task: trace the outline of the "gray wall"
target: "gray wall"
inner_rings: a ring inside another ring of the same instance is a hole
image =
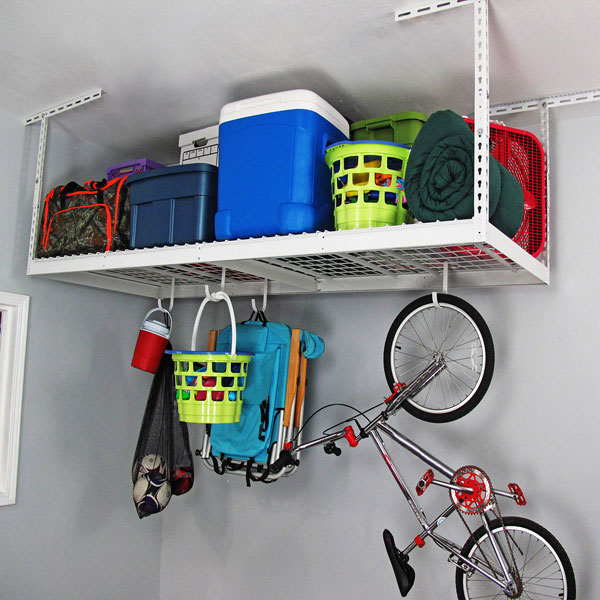
[[[593,574],[598,562],[600,528],[594,516],[599,490],[596,465],[600,446],[597,430],[600,409],[593,380],[598,364],[596,344],[600,330],[597,324],[598,269],[600,208],[597,199],[599,185],[597,148],[600,122],[597,112],[583,119],[569,109],[552,112],[552,222],[553,244],[552,285],[453,290],[480,310],[493,332],[497,354],[495,374],[489,391],[475,412],[452,424],[438,425],[423,423],[406,414],[396,415],[393,424],[454,467],[475,463],[487,471],[496,486],[506,489],[507,482],[519,481],[529,502],[523,509],[506,500],[502,513],[522,515],[542,523],[562,541],[575,566],[580,598],[600,598],[600,585]],[[180,597],[258,599],[284,597],[290,600],[312,598],[395,598],[400,596],[381,540],[383,528],[389,528],[402,548],[419,532],[413,516],[375,449],[366,443],[353,450],[346,448],[340,458],[325,455],[320,448],[305,452],[297,474],[267,486],[258,483],[247,489],[243,477],[216,475],[198,464],[196,488],[170,505],[163,518],[161,577],[161,600],[173,600]],[[311,330],[325,337],[326,353],[310,363],[306,414],[330,402],[346,402],[366,409],[388,394],[381,365],[385,335],[397,312],[420,293],[392,293],[270,298],[267,317]],[[410,558],[418,577],[409,597],[427,600],[453,597],[454,571],[446,561],[447,555],[430,542]],[[189,345],[189,332],[198,303],[189,301],[177,304],[175,344]],[[307,440],[351,413],[337,408],[321,412],[307,428]],[[390,446],[409,484],[414,485],[427,467]],[[432,487],[423,498],[430,517],[435,517],[447,501],[447,494]],[[211,326],[222,326],[228,321],[224,307],[213,307]],[[240,319],[250,315],[249,300],[235,302]],[[450,522],[447,535],[455,531],[458,542],[468,539],[459,522],[455,530]],[[200,441],[200,426],[191,426],[196,440]]]
[[[20,455],[16,506],[0,507],[0,596],[1,600],[159,598],[160,517],[139,522],[132,500],[130,469],[151,377],[128,366],[139,324],[147,308],[148,300],[26,276],[38,126],[25,129],[21,119],[0,111],[0,177],[3,187],[0,224],[1,253],[0,270],[0,290],[31,296],[22,417]],[[98,165],[106,164],[100,149],[77,139],[58,121],[50,125],[47,186],[98,175]]]

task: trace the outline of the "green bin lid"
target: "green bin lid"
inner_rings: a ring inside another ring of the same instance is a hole
[[[420,121],[424,123],[428,118],[428,116],[420,112],[411,111],[407,112],[402,112],[384,116],[376,117],[355,122],[351,124],[350,129],[353,130],[364,127],[365,125],[378,123],[382,121],[392,121],[415,120]]]

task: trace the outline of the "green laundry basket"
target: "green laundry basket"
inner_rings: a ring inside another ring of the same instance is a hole
[[[246,385],[248,365],[253,355],[249,353],[236,353],[236,328],[232,305],[226,293],[220,291],[206,296],[199,308],[194,326],[191,351],[167,351],[172,357],[175,367],[174,371],[177,405],[181,421],[195,423],[234,423],[240,420],[242,405],[242,394]],[[195,351],[197,332],[201,314],[208,301],[227,300],[232,324],[232,344],[231,353],[204,351]]]
[[[401,224],[410,222],[411,217],[404,200],[404,175],[410,151],[408,147],[388,142],[340,142],[327,147],[325,154],[325,160],[332,173],[331,183],[334,206],[335,228],[341,230]]]
[[[413,111],[393,114],[355,122],[350,127],[350,139],[354,141],[369,141],[373,140],[378,141],[386,141],[404,145],[412,145],[421,128],[427,119],[426,115],[422,113]]]

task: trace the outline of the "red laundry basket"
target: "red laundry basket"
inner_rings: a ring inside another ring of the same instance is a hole
[[[544,248],[546,239],[546,167],[544,150],[538,138],[530,132],[511,128],[497,123],[490,123],[490,153],[515,176],[523,188],[525,204],[523,221],[520,228],[512,240],[534,257],[538,256]],[[466,123],[474,130],[474,120],[465,118]]]

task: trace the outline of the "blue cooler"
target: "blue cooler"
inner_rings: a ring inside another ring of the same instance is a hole
[[[350,126],[343,116],[316,94],[306,90],[296,90],[262,96],[225,105],[220,112],[219,139],[218,208],[215,218],[215,237],[220,240],[317,231],[334,229],[333,210],[329,170],[324,160],[324,150],[330,144],[348,139]]]
[[[167,245],[214,241],[214,219],[217,203],[217,167],[209,164],[195,163],[152,170],[127,177],[127,183],[130,189],[131,223],[130,227],[131,237],[130,244],[131,248],[140,248]]]

